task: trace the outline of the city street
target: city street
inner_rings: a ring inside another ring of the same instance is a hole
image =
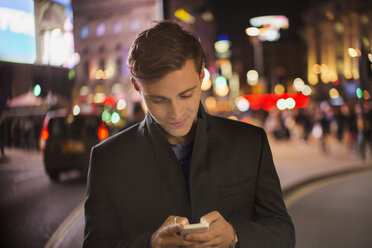
[[[289,192],[283,196],[296,228],[297,248],[315,247],[319,248],[338,247],[370,247],[372,243],[371,237],[366,230],[371,230],[372,216],[369,208],[372,204],[372,197],[370,193],[372,188],[372,182],[371,178],[372,162],[370,158],[364,161],[362,160],[344,145],[338,143],[332,138],[328,140],[329,153],[322,153],[317,139],[313,139],[307,144],[296,141],[277,141],[269,136],[273,156],[284,193]],[[50,242],[60,248],[81,247],[84,228],[83,207],[81,204],[77,210],[81,212],[79,216],[74,213],[75,222],[69,225],[69,232],[59,232],[56,239]],[[344,224],[349,222],[351,227],[356,227],[355,229],[345,228],[333,228],[340,223]],[[349,216],[340,220],[338,215],[333,215],[338,212]],[[297,194],[290,194],[289,190]],[[303,187],[299,187],[304,183],[306,183]],[[359,244],[354,246],[348,244]],[[337,246],[329,244],[337,244]]]
[[[372,198],[370,194],[372,188],[371,159],[363,161],[344,146],[332,140],[329,141],[329,154],[323,154],[320,149],[316,140],[312,140],[307,144],[295,141],[277,141],[269,136],[271,146],[274,159],[284,192],[288,192],[288,189],[302,189],[295,196],[285,195],[285,200],[290,214],[296,227],[297,247],[368,247],[372,242],[367,230],[371,230],[372,216],[368,208],[372,203]],[[4,228],[1,234],[1,247],[43,247],[48,243],[49,247],[81,247],[84,221],[82,204],[85,194],[85,182],[76,178],[77,174],[72,173],[62,175],[61,182],[53,183],[47,178],[42,165],[42,157],[40,152],[28,152],[16,149],[6,149],[6,158],[1,158],[0,169],[0,176],[2,193],[1,198],[1,222]],[[329,182],[318,182],[320,178],[330,178],[330,176],[345,171],[355,171],[345,173],[346,177],[338,176]],[[304,182],[310,182],[302,187],[298,187]]]
[[[85,182],[81,180],[77,180],[73,173],[62,176],[62,181],[57,183],[50,181],[44,171],[41,152],[29,151],[25,151],[18,149],[5,149],[6,158],[0,157],[0,221],[2,227],[0,234],[0,247],[43,247],[60,224],[66,217],[82,200],[85,194]]]

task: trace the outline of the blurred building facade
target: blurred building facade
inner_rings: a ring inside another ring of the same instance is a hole
[[[370,65],[371,60],[368,56],[372,50],[372,3],[369,1],[357,0],[353,1],[341,0],[331,0],[329,1],[313,1],[308,11],[304,13],[303,17],[306,24],[304,32],[308,46],[307,65],[307,80],[312,85],[315,90],[315,98],[320,101],[325,100],[330,100],[336,105],[340,105],[347,101],[359,98],[356,94],[358,87],[362,93],[365,100],[369,100],[371,91],[371,75],[372,69]]]
[[[72,0],[72,6],[74,13],[74,33],[76,50],[80,56],[80,62],[76,69],[76,82],[75,89],[73,94],[74,104],[92,103],[101,104],[108,96],[113,96],[116,103],[120,100],[124,100],[126,104],[125,109],[132,109],[135,102],[140,101],[140,95],[136,93],[130,83],[130,73],[127,67],[126,62],[130,46],[136,35],[144,29],[149,27],[154,20],[163,19],[163,8],[162,1],[158,0],[110,0],[106,1],[94,0]]]
[[[137,34],[151,25],[154,20],[169,19],[175,20],[186,29],[197,34],[200,38],[205,54],[207,68],[213,72],[215,71],[215,53],[213,44],[215,40],[215,22],[212,7],[209,0],[195,1],[163,0],[142,0],[138,1],[130,0],[112,0],[108,1],[88,0],[73,1],[72,5],[74,13],[74,33],[76,50],[80,56],[80,62],[76,69],[76,86],[73,94],[74,104],[82,105],[86,103],[103,106],[103,110],[111,113],[115,111],[119,113],[122,121],[115,126],[125,126],[125,120],[129,119],[135,105],[142,100],[140,95],[135,91],[130,82],[130,73],[127,67],[126,63],[131,44]],[[117,103],[109,108],[104,105],[109,97]],[[119,101],[125,102],[125,108],[119,107]],[[203,94],[204,98],[211,92]]]

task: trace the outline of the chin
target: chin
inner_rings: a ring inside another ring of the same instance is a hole
[[[166,130],[168,133],[170,135],[174,137],[183,137],[185,136],[190,132],[191,128],[192,125],[191,125],[187,123],[185,126],[178,128],[170,128]]]
[[[174,137],[183,137],[187,135],[188,134],[188,130],[182,129],[184,130],[167,130],[168,134],[169,134]]]

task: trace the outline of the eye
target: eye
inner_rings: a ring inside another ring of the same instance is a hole
[[[190,95],[181,95],[180,97],[185,99],[188,98],[192,97],[192,94],[188,94]]]
[[[152,99],[151,101],[155,104],[159,104],[164,103],[168,100],[164,99],[162,99],[158,100]]]

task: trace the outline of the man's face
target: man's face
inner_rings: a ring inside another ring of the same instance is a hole
[[[196,120],[201,96],[201,84],[204,77],[204,69],[200,74],[196,72],[194,62],[195,61],[189,58],[181,69],[171,72],[155,83],[143,83],[139,85],[132,81],[135,85],[136,88],[140,93],[153,119],[166,131],[168,140],[172,143],[182,143],[189,133],[195,120]]]

